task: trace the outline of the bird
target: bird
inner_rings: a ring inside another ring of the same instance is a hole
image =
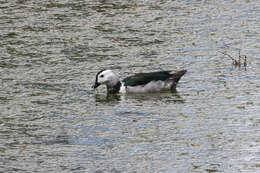
[[[151,93],[158,92],[166,90],[175,90],[178,83],[178,82],[181,78],[187,71],[188,70],[181,70],[176,72],[168,71],[160,71],[144,73],[137,73],[133,75],[124,78],[121,82],[119,76],[115,74],[112,70],[108,69],[103,69],[96,74],[95,84],[91,87],[95,89],[98,88],[101,84],[106,85],[108,94],[131,93]]]

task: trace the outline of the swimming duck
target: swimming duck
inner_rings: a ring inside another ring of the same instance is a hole
[[[107,90],[108,94],[127,93],[150,93],[157,92],[165,90],[172,90],[176,89],[176,86],[181,77],[187,72],[187,70],[183,70],[173,73],[175,72],[169,71],[162,71],[146,73],[138,73],[131,76],[129,76],[125,78],[121,82],[119,78],[112,70],[108,69],[105,70],[102,70],[97,73],[95,83],[93,86],[94,90],[95,89],[102,84],[104,84],[107,86]]]

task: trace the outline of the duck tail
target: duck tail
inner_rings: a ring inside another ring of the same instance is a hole
[[[181,78],[187,71],[188,70],[183,70],[179,71],[175,73],[172,74],[171,78],[174,82],[176,86],[178,82]]]

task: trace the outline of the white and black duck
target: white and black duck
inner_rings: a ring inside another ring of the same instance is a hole
[[[159,92],[165,90],[172,90],[176,89],[177,84],[181,77],[187,72],[186,70],[182,70],[177,72],[167,71],[162,71],[146,73],[138,73],[131,76],[127,77],[121,81],[120,80],[118,76],[111,70],[107,69],[108,70],[102,70],[97,73],[95,83],[93,86],[94,90],[95,89],[102,84],[104,84],[107,86],[107,90],[108,94],[127,93],[148,93]]]

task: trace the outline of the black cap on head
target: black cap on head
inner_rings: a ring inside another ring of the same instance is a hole
[[[96,78],[95,83],[92,87],[92,88],[96,89],[97,87],[101,85],[102,84],[98,82],[98,75],[104,71],[106,70],[104,69],[100,71],[96,74]]]

